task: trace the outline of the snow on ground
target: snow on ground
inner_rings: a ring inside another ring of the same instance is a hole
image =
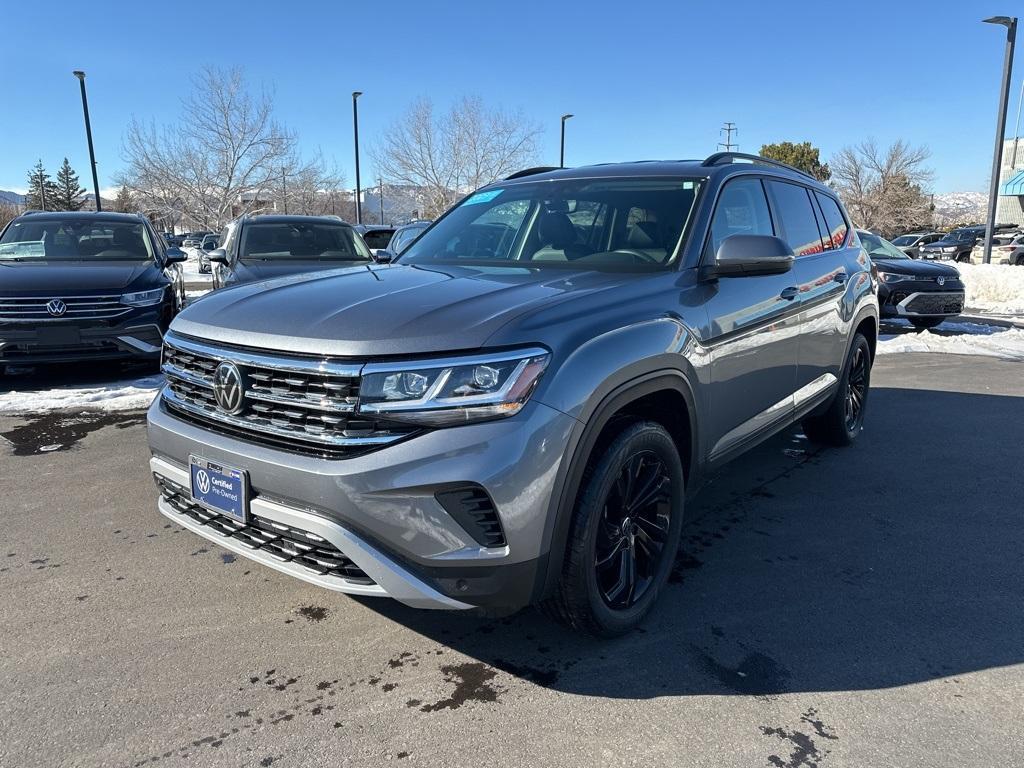
[[[966,287],[966,296],[965,303],[968,310],[977,310],[985,314],[1012,315],[1024,316],[1024,267],[1007,265],[986,264],[957,264]]]
[[[91,410],[114,411],[140,410],[148,407],[164,382],[163,375],[156,374],[142,377],[128,378],[82,386],[59,386],[32,390],[33,378],[30,374],[11,383],[15,386],[21,385],[25,388],[0,393],[0,415],[4,415],[87,408]]]
[[[893,354],[917,352],[988,356],[1024,362],[1024,330],[1016,328],[1006,328],[970,322],[944,322],[937,331],[924,331],[917,333],[886,334],[886,325],[902,325],[904,321],[891,322],[885,321],[877,346],[877,354]]]

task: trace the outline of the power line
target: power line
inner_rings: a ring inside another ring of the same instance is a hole
[[[735,151],[739,149],[739,143],[732,143],[732,137],[734,133],[738,135],[738,130],[734,122],[726,122],[720,130],[720,135],[725,135],[726,139],[724,143],[719,142],[718,146],[727,152]]]

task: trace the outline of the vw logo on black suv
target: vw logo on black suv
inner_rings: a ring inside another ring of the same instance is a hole
[[[215,370],[213,380],[213,393],[219,407],[228,414],[236,414],[241,411],[244,398],[243,378],[239,369],[234,363],[225,361],[219,364]]]
[[[631,631],[655,604],[677,557],[688,491],[701,487],[701,476],[797,421],[811,440],[844,446],[858,439],[866,412],[879,311],[870,260],[833,191],[793,167],[756,157],[721,152],[702,161],[647,162],[524,171],[475,191],[427,228],[392,264],[352,263],[328,272],[261,280],[211,294],[183,311],[166,334],[163,360],[168,383],[149,411],[149,438],[162,515],[228,549],[323,588],[363,595],[390,596],[416,608],[511,608],[539,602],[578,630],[609,637]],[[215,455],[223,493],[202,495],[188,468]],[[274,235],[258,252],[283,252],[275,230],[248,236]],[[233,416],[244,389],[248,407]]]
[[[65,314],[67,309],[66,305],[61,299],[53,299],[47,303],[46,308],[49,314],[55,317],[59,317]]]

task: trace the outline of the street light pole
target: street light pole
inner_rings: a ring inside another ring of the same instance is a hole
[[[44,175],[41,169],[39,175],[39,192],[41,207],[42,211],[46,211],[45,184]]]
[[[384,215],[383,192],[383,185],[382,178],[379,177],[378,181],[379,185],[379,197],[380,219],[380,224],[383,225],[385,224]]]
[[[986,23],[997,24],[1007,27],[1007,39],[1003,70],[1003,76],[997,122],[996,138],[989,198],[989,206],[983,255],[983,262],[988,265],[991,261],[991,251],[996,217],[1006,119],[1017,23],[1017,17],[998,16],[982,20]]]
[[[361,195],[360,172],[359,142],[358,125],[358,115],[357,100],[363,93],[355,90],[352,94],[352,98],[354,129],[355,173],[356,184],[355,195],[355,201],[356,221],[357,225],[362,224],[361,215]]]
[[[94,151],[85,81],[85,72],[80,70],[74,70],[73,75],[79,79],[83,108],[85,126],[91,166],[94,189],[96,212],[101,211],[101,201],[98,183],[97,169]]]
[[[565,150],[565,127],[566,121],[575,116],[572,114],[565,114],[561,116],[561,129],[560,152],[560,168],[564,168]]]

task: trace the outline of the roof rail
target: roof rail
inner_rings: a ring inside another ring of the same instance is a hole
[[[48,212],[43,210],[37,209],[27,209],[18,215],[28,215],[42,213],[46,213]]]
[[[762,156],[736,152],[719,152],[711,155],[702,162],[702,166],[714,166],[728,164],[732,163],[737,160],[746,160],[753,164],[762,164],[786,169],[795,172],[808,178],[817,181],[812,175],[787,163]]]
[[[506,177],[505,180],[511,180],[556,170],[559,170],[559,167],[551,166],[541,166],[524,169],[516,172]]]

